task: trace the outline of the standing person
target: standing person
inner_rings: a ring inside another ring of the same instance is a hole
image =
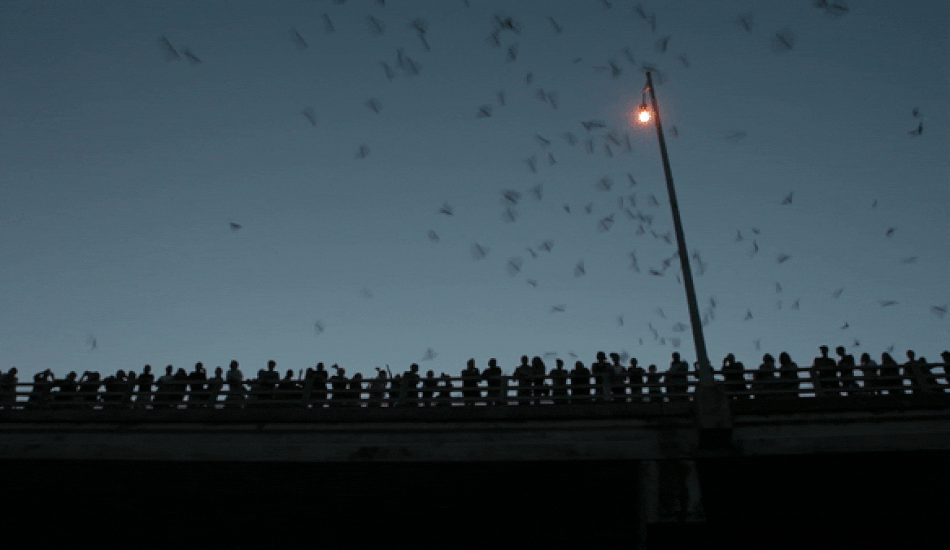
[[[542,399],[546,397],[548,393],[548,389],[545,383],[546,375],[546,366],[540,356],[536,356],[532,358],[531,369],[531,382],[533,399],[539,404],[541,404]]]
[[[259,371],[258,380],[258,384],[260,389],[260,393],[256,399],[263,401],[272,401],[277,399],[276,390],[280,380],[280,375],[276,368],[276,361],[270,359],[267,363],[267,369]]]
[[[436,397],[436,406],[452,406],[452,401],[451,392],[454,390],[451,377],[442,371],[439,378],[439,392]]]
[[[816,396],[826,396],[837,395],[840,385],[836,368],[836,361],[828,356],[828,346],[823,345],[819,347],[821,355],[813,360],[812,375],[813,382],[816,382]]]
[[[322,408],[327,406],[327,383],[329,378],[329,374],[326,370],[323,362],[317,362],[316,369],[313,373],[311,385],[311,399],[313,408]]]
[[[776,396],[770,392],[775,391],[776,370],[775,361],[774,357],[767,353],[763,357],[762,362],[753,375],[752,391],[753,395],[753,399],[769,399]]]
[[[351,377],[349,384],[349,399],[352,406],[356,406],[363,407],[362,396],[363,390],[362,385],[363,381],[361,373],[357,372]]]
[[[18,371],[16,367],[12,367],[6,374],[0,374],[0,407],[7,409],[14,408],[17,400],[17,386],[18,382],[17,375]]]
[[[422,381],[423,391],[422,390],[423,407],[430,407],[435,405],[432,400],[438,387],[438,379],[434,377],[434,370],[428,370],[425,377]]]
[[[736,362],[734,354],[730,353],[724,358],[721,370],[724,380],[725,388],[728,395],[733,399],[748,399],[744,365],[740,362]]]
[[[893,395],[903,393],[903,381],[900,375],[900,367],[889,353],[883,352],[881,356],[881,360],[879,372],[879,376],[881,392],[887,391],[888,395]]]
[[[64,379],[54,381],[54,385],[58,390],[53,398],[57,406],[68,407],[77,401],[76,393],[78,392],[77,373],[71,370]]]
[[[627,374],[623,366],[620,362],[620,355],[614,351],[609,354],[611,361],[609,375],[611,393],[613,400],[618,400],[622,402],[626,402],[626,388]]]
[[[529,365],[527,355],[521,356],[521,363],[515,369],[513,373],[512,379],[517,381],[518,385],[517,396],[519,405],[529,404],[533,404],[533,400],[531,400],[532,390],[533,368]]]
[[[629,362],[629,366],[627,370],[628,377],[631,390],[631,402],[639,403],[644,400],[643,392],[644,386],[645,370],[638,365],[638,360],[635,358],[631,358]]]
[[[173,394],[171,394],[172,408],[178,408],[178,404],[184,402],[187,394],[188,374],[183,368],[179,368],[175,373],[173,380]]]
[[[596,355],[596,361],[592,364],[590,369],[591,373],[594,378],[594,390],[595,400],[599,401],[605,398],[605,396],[609,396],[609,388],[607,384],[610,376],[610,366],[607,362],[605,352],[599,351]]]
[[[664,399],[663,396],[663,388],[661,382],[661,376],[657,371],[656,365],[650,364],[646,376],[646,382],[649,387],[648,392],[648,400],[662,403]]]
[[[461,371],[462,382],[463,386],[463,396],[465,404],[469,406],[475,405],[477,400],[481,397],[481,392],[477,389],[480,377],[479,369],[475,365],[475,360],[472,358],[467,361],[466,368]]]
[[[229,365],[229,369],[226,374],[226,381],[228,385],[228,393],[225,400],[225,406],[243,407],[245,399],[245,387],[243,383],[244,379],[242,371],[240,370],[238,361],[232,360]]]
[[[99,397],[98,393],[101,385],[99,372],[94,371],[85,371],[79,380],[80,388],[80,392],[82,395],[82,400],[94,407],[97,402]]]
[[[859,361],[859,366],[862,373],[862,383],[863,389],[862,393],[865,395],[877,395],[879,386],[878,373],[878,365],[866,352],[861,354]]]
[[[207,376],[203,363],[197,361],[193,372],[188,375],[189,399],[189,407],[195,406],[202,407],[206,406],[207,400],[207,395],[205,391]]]
[[[377,376],[371,381],[369,391],[369,399],[371,407],[381,407],[386,386],[388,381],[387,372],[379,367],[374,367],[377,372]]]
[[[857,385],[854,376],[854,370],[856,366],[853,355],[846,353],[844,346],[836,346],[836,354],[840,357],[837,365],[840,382],[843,389],[848,392],[848,395],[854,395]]]
[[[280,381],[277,387],[277,401],[281,406],[294,405],[298,405],[302,398],[301,387],[301,383],[293,378],[294,373],[292,369],[288,369],[285,374],[284,378]]]
[[[154,383],[154,376],[151,371],[152,367],[147,363],[143,368],[142,374],[137,378],[136,383],[138,388],[135,405],[138,408],[145,408],[151,406],[152,398],[152,387]]]
[[[672,359],[670,367],[665,376],[665,381],[670,401],[684,401],[689,399],[688,392],[688,364],[680,358],[679,352],[673,352]]]
[[[50,398],[50,394],[54,379],[53,373],[50,369],[46,369],[33,375],[33,385],[28,398],[28,407],[33,408],[45,408]]]
[[[345,369],[340,367],[336,363],[330,367],[335,371],[334,375],[330,377],[330,382],[332,391],[331,402],[332,406],[342,406],[347,404],[349,400],[348,390],[349,382],[345,374]]]
[[[554,404],[566,404],[568,396],[567,385],[568,372],[563,368],[564,362],[559,357],[556,361],[556,367],[550,371],[550,376],[552,384],[552,395]]]
[[[213,377],[209,379],[206,387],[207,397],[207,403],[210,408],[215,408],[218,400],[219,395],[225,382],[224,375],[222,367],[218,366],[215,369]]]
[[[582,403],[590,401],[591,387],[590,389],[591,377],[591,371],[579,360],[575,362],[574,367],[570,373],[571,395],[570,403]]]
[[[793,396],[797,397],[799,385],[798,378],[798,365],[793,361],[788,353],[783,351],[779,356],[779,376],[782,381],[782,390],[788,393],[789,397]]]
[[[503,403],[503,399],[501,387],[502,385],[502,370],[498,366],[495,357],[488,360],[488,367],[482,373],[482,378],[485,379],[488,387],[487,395],[488,401],[490,405],[495,405]]]
[[[418,387],[420,380],[419,369],[419,365],[415,363],[412,363],[409,370],[404,372],[402,380],[402,385],[406,392],[406,399],[409,407],[417,407],[419,404],[419,396]]]

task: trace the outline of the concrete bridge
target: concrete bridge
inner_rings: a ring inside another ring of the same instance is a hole
[[[360,406],[300,407],[269,403],[239,408],[148,408],[94,406],[72,409],[8,407],[0,412],[0,461],[8,478],[3,517],[27,522],[38,513],[69,528],[48,535],[66,544],[88,524],[103,524],[99,546],[125,546],[139,534],[131,517],[153,524],[199,521],[204,528],[188,539],[158,529],[147,540],[150,547],[209,547],[238,544],[265,547],[303,547],[319,541],[332,546],[480,546],[500,540],[523,544],[590,544],[601,547],[820,547],[845,548],[912,541],[933,534],[946,516],[950,474],[950,394],[941,391],[820,397],[785,390],[751,399],[727,396],[719,386],[677,397],[565,404],[380,407]],[[235,521],[244,526],[234,531],[225,525]],[[314,532],[304,526],[314,522],[321,527]]]

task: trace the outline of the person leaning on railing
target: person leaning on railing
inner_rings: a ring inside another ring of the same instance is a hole
[[[28,399],[28,406],[31,408],[45,408],[48,404],[51,395],[50,393],[53,385],[54,377],[50,369],[37,373],[33,377],[33,384]]]

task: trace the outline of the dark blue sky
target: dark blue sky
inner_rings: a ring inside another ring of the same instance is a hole
[[[661,238],[672,229],[655,132],[628,119],[641,97],[644,63],[661,69],[657,93],[689,247],[706,266],[695,278],[712,362],[729,352],[755,366],[763,353],[787,352],[807,365],[821,344],[846,345],[851,353],[914,350],[932,360],[948,345],[950,258],[948,122],[950,5],[941,1],[850,1],[845,15],[833,16],[807,2],[642,2],[656,29],[627,2],[575,1],[346,1],[290,2],[0,2],[0,370],[107,371],[200,362],[212,367],[236,359],[251,373],[270,359],[295,370],[323,361],[365,374],[384,364],[400,369],[435,352],[421,367],[456,374],[472,356],[481,367],[493,356],[509,371],[521,354],[591,361],[596,350],[622,351],[665,368],[672,350],[694,357],[677,263],[662,267],[676,249]],[[519,32],[503,29],[492,45],[496,14],[510,15]],[[428,52],[410,23],[419,17],[426,21]],[[584,129],[588,120],[604,121],[605,128]]]

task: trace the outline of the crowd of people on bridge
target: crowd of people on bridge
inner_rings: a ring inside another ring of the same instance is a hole
[[[32,385],[18,382],[16,366],[0,374],[0,408],[26,407],[31,408],[116,407],[151,408],[255,407],[301,405],[310,407],[357,406],[371,407],[526,404],[568,404],[598,402],[667,402],[688,401],[697,382],[698,363],[692,369],[675,351],[668,369],[661,373],[653,363],[644,369],[634,357],[624,366],[618,353],[599,352],[589,368],[580,360],[568,371],[560,358],[549,371],[542,358],[524,356],[508,376],[493,358],[482,371],[471,358],[457,378],[443,372],[437,378],[431,369],[422,376],[417,363],[401,374],[377,367],[375,377],[364,379],[360,372],[348,377],[343,367],[333,364],[328,372],[323,362],[296,374],[290,368],[282,377],[273,359],[252,378],[246,379],[237,361],[231,361],[227,372],[219,365],[210,377],[200,361],[191,372],[168,365],[158,378],[146,364],[140,373],[121,370],[103,378],[93,370],[58,378],[48,369],[34,375]],[[771,354],[765,354],[757,369],[749,370],[730,353],[725,357],[714,378],[734,400],[806,396],[864,396],[950,393],[950,351],[941,352],[941,362],[931,363],[908,349],[906,362],[900,364],[884,351],[878,363],[864,352],[857,363],[842,345],[835,348],[837,359],[829,356],[829,348],[824,345],[810,367],[800,368],[785,351],[780,354],[777,363]]]

